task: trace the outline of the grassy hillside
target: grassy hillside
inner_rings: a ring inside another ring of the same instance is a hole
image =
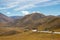
[[[52,19],[47,21],[46,23],[39,26],[39,29],[42,30],[56,30],[60,31],[57,29],[60,29],[60,18],[58,17],[56,17]]]
[[[7,28],[0,28],[0,36],[0,40],[60,40],[60,34],[51,34],[45,33],[33,32],[31,30],[26,32],[26,31],[23,30],[17,27],[18,28],[14,27],[11,27]],[[1,34],[2,33],[4,32],[4,34]]]

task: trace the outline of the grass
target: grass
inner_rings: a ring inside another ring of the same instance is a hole
[[[30,31],[24,32],[25,31],[19,28],[11,27],[9,28],[0,28],[0,34],[1,32],[8,32],[5,34],[5,33],[4,34],[4,35],[0,36],[0,40],[60,40],[60,35],[56,34],[54,34],[42,33],[34,32]],[[7,34],[8,33],[10,32],[12,35],[8,34],[8,37]],[[18,33],[15,32],[20,32]],[[17,34],[15,34],[15,33],[16,33]],[[14,33],[14,34],[13,34],[13,33]]]
[[[60,40],[60,35],[56,34],[52,34],[40,33],[34,32],[28,31],[30,32],[23,32],[18,34],[7,36],[0,36],[0,40]]]

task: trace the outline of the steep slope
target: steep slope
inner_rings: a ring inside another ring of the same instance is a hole
[[[35,27],[39,25],[41,25],[42,21],[40,19],[44,18],[45,16],[45,15],[38,13],[34,13],[27,15],[23,17],[23,18],[19,20],[15,26],[22,27],[31,27],[29,28]],[[40,20],[40,21],[39,22],[39,20]]]
[[[1,13],[0,14],[0,27],[3,26],[7,25],[8,24],[13,22],[13,19],[9,17],[8,17],[5,15]]]
[[[12,22],[14,20],[12,18],[8,17],[5,15],[1,13],[0,14],[0,22]]]
[[[38,29],[41,30],[56,30],[60,31],[57,29],[60,29],[60,17],[51,17],[53,18],[49,20],[44,24],[40,25]]]
[[[60,29],[59,25],[60,27],[60,17],[50,15],[48,16],[42,15],[44,14],[37,13],[33,13],[28,15],[27,15],[22,18],[23,19],[16,20],[14,24],[12,25],[15,27],[19,27],[26,28],[30,29],[37,28],[40,30],[55,30],[59,28]]]

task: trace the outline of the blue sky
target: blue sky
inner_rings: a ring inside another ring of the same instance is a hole
[[[23,15],[31,14],[33,12],[39,12],[46,15],[60,15],[60,0],[0,0],[0,12],[8,16],[25,16]]]

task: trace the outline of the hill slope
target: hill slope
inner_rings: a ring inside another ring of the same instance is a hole
[[[60,17],[56,17],[52,18],[51,20],[49,20],[44,24],[40,25],[39,29],[46,30],[56,30],[60,31],[57,29],[60,29]]]
[[[38,21],[41,19],[45,17],[45,15],[38,13],[33,13],[25,16],[17,22],[15,26],[22,27],[31,27],[29,28],[34,27],[35,27],[39,25],[41,25],[42,21]]]
[[[36,28],[44,30],[49,29],[47,30],[52,30],[53,29],[54,30],[59,28],[60,30],[60,17],[54,16],[46,16],[42,14],[38,13],[33,13],[25,16],[21,19],[17,21],[15,26],[18,27],[26,28],[33,29],[31,28]]]
[[[5,15],[1,13],[0,14],[0,27],[3,26],[7,25],[8,23],[12,23],[13,21],[13,19],[9,17],[8,17]]]

